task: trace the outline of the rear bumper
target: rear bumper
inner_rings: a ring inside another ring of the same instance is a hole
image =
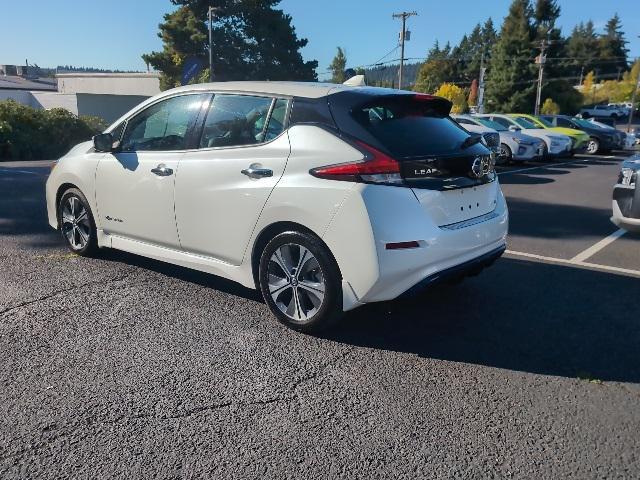
[[[441,283],[463,277],[472,275],[476,275],[486,268],[492,265],[496,260],[502,256],[506,249],[506,245],[503,245],[485,254],[463,263],[449,268],[428,276],[422,280],[398,297],[399,298],[408,298],[416,295],[428,288]]]
[[[497,181],[486,188],[491,188],[493,208],[487,212],[479,209],[479,215],[449,225],[437,219],[443,208],[455,210],[476,208],[476,201],[470,201],[474,194],[473,190],[459,191],[450,196],[451,204],[431,204],[428,198],[417,200],[411,189],[379,186],[358,187],[345,202],[327,230],[323,238],[335,257],[345,282],[349,285],[350,298],[345,303],[345,310],[367,303],[393,300],[428,277],[437,277],[439,273],[486,258],[490,258],[505,246],[508,229],[508,209]],[[386,249],[387,243],[415,241],[420,246],[406,249]],[[368,225],[358,225],[360,219],[367,219]],[[431,192],[420,192],[430,198]]]

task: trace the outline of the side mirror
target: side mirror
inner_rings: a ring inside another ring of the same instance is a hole
[[[113,149],[113,136],[109,133],[102,133],[94,136],[93,141],[95,150],[99,152],[111,152]]]
[[[509,131],[514,132],[518,132],[522,129],[514,125],[510,125],[508,129]]]

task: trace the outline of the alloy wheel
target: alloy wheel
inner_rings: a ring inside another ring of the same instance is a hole
[[[75,250],[81,250],[86,247],[90,239],[91,227],[88,212],[78,197],[74,196],[69,196],[65,202],[62,211],[62,230],[70,245]]]
[[[587,153],[592,154],[596,154],[598,150],[598,143],[594,140],[592,139],[588,142],[587,147]]]
[[[498,156],[498,162],[496,162],[500,165],[504,165],[507,164],[510,160],[511,155],[510,154],[505,145],[501,145],[499,149]]]
[[[325,297],[326,283],[320,264],[310,250],[301,245],[289,243],[279,246],[272,255],[268,265],[268,283],[269,293],[274,302],[282,313],[295,322],[304,322],[312,318],[322,306]]]

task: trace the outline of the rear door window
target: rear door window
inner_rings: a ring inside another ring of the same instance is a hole
[[[278,99],[276,101],[269,120],[264,140],[266,142],[273,140],[281,134],[284,130],[286,122],[286,117],[288,110],[288,101],[284,99]]]
[[[267,124],[273,100],[273,98],[231,94],[216,94],[211,102],[205,121],[200,142],[200,148],[230,147],[252,145],[264,142],[267,135]],[[271,135],[278,130],[275,120]]]
[[[562,118],[558,118],[556,119],[558,127],[573,128],[574,128],[574,125],[569,120]]]

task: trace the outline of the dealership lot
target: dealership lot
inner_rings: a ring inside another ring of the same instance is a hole
[[[0,164],[0,475],[30,478],[90,477],[401,478],[455,477],[576,478],[640,477],[640,382],[638,296],[640,289],[640,236],[621,232],[610,222],[611,192],[624,153],[501,169],[500,179],[512,213],[508,253],[490,269],[458,286],[438,288],[410,301],[371,305],[350,313],[339,327],[322,338],[299,335],[277,324],[255,292],[210,276],[118,252],[106,252],[99,260],[69,256],[58,236],[47,226],[42,189],[48,169],[37,163]]]

